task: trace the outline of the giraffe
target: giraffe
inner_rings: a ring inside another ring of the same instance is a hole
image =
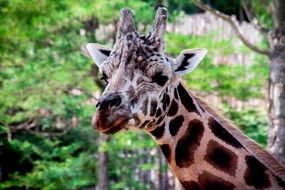
[[[84,46],[86,51],[99,68],[106,83],[105,91],[96,105],[97,110],[92,119],[92,124],[96,130],[103,133],[110,134],[134,128],[143,130],[152,136],[159,146],[167,161],[172,171],[186,190],[200,190],[204,189],[219,190],[275,189],[285,189],[285,168],[281,165],[268,153],[238,130],[231,122],[221,116],[200,99],[194,96],[192,92],[187,90],[179,78],[180,75],[193,71],[207,54],[207,49],[188,49],[183,51],[175,58],[171,58],[164,53],[165,43],[165,33],[168,14],[166,7],[159,7],[157,11],[153,27],[147,36],[137,34],[135,27],[132,12],[126,8],[122,8],[120,22],[118,28],[116,43],[112,49],[96,44],[90,43]]]

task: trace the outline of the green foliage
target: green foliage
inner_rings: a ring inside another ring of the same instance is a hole
[[[221,0],[210,0],[206,1],[204,0],[204,2],[206,2],[210,4],[212,6],[218,10],[220,10],[225,13],[228,14],[232,15],[233,14],[237,14],[239,10],[239,9],[241,6],[241,0],[236,0],[228,1],[226,4],[225,1]]]
[[[148,187],[144,184],[134,179],[134,177],[136,174],[136,170],[140,169],[143,171],[151,171],[154,167],[154,160],[157,155],[149,155],[149,150],[155,149],[156,145],[155,142],[148,135],[144,133],[133,132],[129,132],[119,133],[112,137],[110,141],[103,146],[103,149],[109,153],[109,157],[111,161],[108,166],[109,170],[110,179],[112,179],[110,189],[116,190],[117,189],[124,189],[127,187],[133,187],[136,189],[151,189],[151,187]],[[147,156],[148,160],[145,159]]]
[[[266,3],[268,4],[264,5],[263,3],[260,3],[260,0],[253,0],[252,2],[253,8],[256,14],[256,18],[265,26],[269,28],[272,28],[273,23],[271,10],[270,5],[271,7],[272,0],[267,0]]]
[[[238,112],[230,107],[228,105],[225,110],[227,117],[234,121],[247,136],[253,139],[266,149],[267,141],[268,127],[269,121],[267,117],[257,111],[257,110],[248,108],[244,110]]]
[[[97,160],[94,154],[96,150],[94,146],[91,146],[95,143],[90,140],[94,137],[94,133],[90,133],[89,128],[87,133],[83,129],[72,131],[59,138],[43,138],[37,135],[25,134],[21,134],[11,142],[5,142],[5,147],[4,154],[13,152],[13,154],[21,155],[23,156],[18,158],[13,158],[4,162],[2,166],[12,167],[24,164],[25,165],[32,166],[31,170],[25,171],[18,170],[9,176],[14,180],[1,183],[0,188],[3,189],[11,187],[24,187],[27,189],[31,188],[48,189],[77,189],[94,183],[95,175],[95,164],[93,160]],[[14,160],[17,163],[9,163]],[[86,138],[89,140],[82,140]]]
[[[265,76],[268,76],[268,65],[265,60],[261,61],[261,59],[249,66],[244,64],[236,65],[228,65],[221,63],[214,65],[211,60],[214,55],[219,55],[226,56],[236,51],[240,52],[241,51],[232,47],[233,40],[223,40],[215,41],[214,34],[210,34],[202,37],[181,35],[168,33],[167,36],[167,43],[172,45],[171,46],[167,46],[166,51],[173,55],[177,56],[183,49],[207,47],[208,51],[208,55],[195,71],[185,76],[188,85],[194,90],[207,93],[216,92],[220,97],[227,96],[235,97],[240,100],[246,100],[250,98],[265,98],[261,91],[259,89],[266,85],[266,80]],[[243,53],[248,55],[248,49]]]
[[[124,7],[128,7],[132,9],[134,11],[135,19],[141,23],[148,23],[152,22],[154,16],[155,10],[153,6],[152,5],[152,1],[148,1],[124,0],[115,0],[111,1],[99,1],[95,4],[92,5],[94,5],[93,10],[95,14],[96,17],[100,18],[100,22],[104,24],[108,24],[118,20],[119,18],[120,9]],[[104,11],[101,11],[103,7]]]
[[[150,2],[144,1],[125,0],[107,1],[91,1],[87,0],[73,1],[65,0],[56,2],[48,0],[40,1],[33,1],[16,0],[14,1],[0,1],[0,50],[1,54],[0,61],[0,122],[1,142],[4,148],[1,154],[1,160],[5,160],[1,167],[3,176],[0,189],[44,189],[48,190],[57,189],[77,189],[94,187],[97,182],[97,163],[99,151],[112,152],[112,157],[119,162],[122,161],[120,152],[137,149],[145,149],[149,142],[142,134],[138,139],[136,134],[129,134],[123,135],[119,138],[114,138],[99,150],[96,144],[98,137],[90,125],[90,120],[95,110],[95,106],[89,103],[93,92],[98,91],[90,72],[90,62],[80,54],[80,46],[88,41],[93,41],[94,37],[90,33],[87,23],[91,20],[99,21],[91,29],[98,27],[99,23],[106,24],[112,22],[116,22],[119,17],[119,10],[123,7],[130,7],[135,11],[137,21],[143,20],[145,24],[152,22],[154,12]],[[110,162],[110,176],[117,179],[109,186],[113,189],[129,186],[138,186],[138,189],[143,189],[145,185],[131,179],[134,170],[129,170],[130,163],[134,163],[146,154],[126,158],[126,163]],[[19,127],[23,123],[29,125],[29,121],[36,122],[36,129],[32,128],[27,132],[18,129],[14,132],[12,127]],[[88,32],[86,36],[79,35],[82,28]],[[124,172],[128,172],[128,178],[120,179]],[[123,144],[130,141],[132,144]],[[140,167],[147,169],[144,165]],[[105,146],[106,150],[101,150]]]
[[[216,32],[212,32],[214,33],[211,33],[206,36],[200,37],[196,36],[184,35],[172,33],[167,33],[166,38],[166,52],[173,56],[177,56],[183,49],[196,48],[207,48],[210,54],[211,53],[213,54],[211,55],[217,54],[228,55],[233,52],[232,41],[232,39],[222,40],[214,40],[216,35],[220,35]]]

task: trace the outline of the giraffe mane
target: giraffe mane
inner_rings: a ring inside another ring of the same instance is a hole
[[[267,168],[284,181],[285,181],[285,169],[284,165],[282,165],[270,154],[249,138],[238,129],[233,122],[228,119],[224,117],[217,111],[210,107],[205,101],[198,97],[194,96],[192,92],[188,90],[189,94],[196,100],[198,104],[217,120],[225,129],[242,144],[247,151],[251,153],[254,157],[266,166]]]

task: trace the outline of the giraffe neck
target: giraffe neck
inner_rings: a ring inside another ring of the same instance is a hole
[[[285,189],[285,169],[281,172],[275,172],[270,169],[262,162],[241,142],[242,138],[247,138],[242,135],[241,132],[235,129],[229,130],[221,121],[216,114],[211,113],[212,111],[187,92],[180,82],[173,87],[169,87],[163,96],[169,96],[169,104],[164,117],[156,126],[147,132],[151,134],[157,142],[166,158],[171,169],[185,189]],[[258,151],[262,151],[262,155],[266,157],[275,164],[274,159],[259,147]],[[256,148],[254,143],[250,141],[251,144],[246,144]],[[236,138],[236,135],[241,135],[241,138]],[[277,162],[277,166],[282,167]]]

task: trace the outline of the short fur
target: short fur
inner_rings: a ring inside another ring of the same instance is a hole
[[[223,117],[216,111],[211,108],[206,102],[195,96],[193,94],[191,91],[188,91],[191,96],[196,100],[199,105],[213,116],[222,126],[240,142],[244,147],[247,150],[257,159],[261,162],[271,171],[277,176],[279,176],[284,182],[285,180],[285,168],[271,155],[241,132],[232,122],[224,117]]]

